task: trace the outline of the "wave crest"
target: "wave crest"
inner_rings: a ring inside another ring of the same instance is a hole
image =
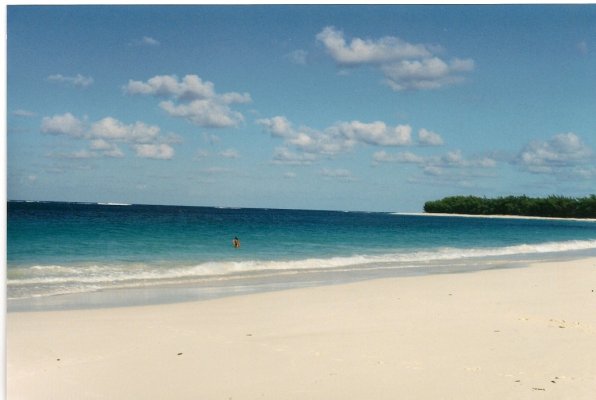
[[[261,273],[270,273],[275,274],[344,269],[349,270],[365,270],[369,268],[413,268],[450,261],[480,258],[540,254],[596,249],[596,240],[575,240],[562,242],[551,242],[539,244],[528,244],[491,248],[442,248],[377,255],[356,255],[343,257],[317,258],[281,261],[276,260],[215,261],[192,265],[161,265],[139,264],[99,265],[74,265],[70,266],[52,265],[43,265],[9,268],[7,276],[8,295],[9,299],[91,291],[114,288],[140,287],[171,283],[181,283],[198,280],[240,278]]]

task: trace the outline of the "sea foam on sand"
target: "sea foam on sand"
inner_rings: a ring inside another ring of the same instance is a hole
[[[596,257],[582,260],[536,263],[527,268],[488,270],[471,273],[405,277],[247,295],[198,302],[139,307],[67,311],[8,313],[6,317],[7,339],[7,393],[9,399],[379,399],[593,399],[596,392]]]

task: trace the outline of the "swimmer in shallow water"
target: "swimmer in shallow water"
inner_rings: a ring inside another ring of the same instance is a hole
[[[239,248],[240,246],[240,240],[236,237],[234,237],[233,242],[233,247],[235,248]]]

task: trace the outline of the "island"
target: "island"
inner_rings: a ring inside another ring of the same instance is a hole
[[[582,198],[574,198],[554,195],[542,198],[536,198],[525,196],[510,196],[494,198],[471,196],[450,196],[439,200],[429,201],[424,204],[424,213],[462,214],[471,215],[506,215],[540,217],[569,218],[596,218],[596,195],[593,194]]]

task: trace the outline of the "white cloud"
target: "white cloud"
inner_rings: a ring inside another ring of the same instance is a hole
[[[306,127],[302,127],[294,136],[287,139],[287,143],[292,145],[304,152],[323,155],[333,155],[348,151],[352,149],[356,143],[356,141],[347,137],[338,129],[334,127],[328,128],[323,131],[319,131]]]
[[[425,146],[439,146],[444,144],[442,137],[438,134],[423,128],[418,131],[418,144]]]
[[[170,145],[163,143],[159,144],[136,144],[133,146],[136,152],[137,157],[146,158],[168,160],[174,157],[174,149]]]
[[[327,169],[325,168],[320,171],[321,175],[327,178],[340,179],[338,180],[352,181],[356,180],[350,171],[346,169]]]
[[[135,143],[147,143],[154,142],[158,137],[160,133],[160,127],[148,125],[137,121],[136,123],[127,125],[116,119],[111,117],[106,117],[101,120],[96,122],[91,125],[90,132],[92,137]]]
[[[382,64],[389,62],[413,58],[430,57],[432,53],[427,45],[418,45],[411,44],[395,37],[385,37],[375,40],[369,39],[365,40],[358,38],[354,38],[348,46],[342,32],[333,27],[325,27],[315,38],[323,44],[328,52],[337,63],[343,65]]]
[[[370,123],[365,123],[358,121],[353,121],[349,122],[342,122],[329,129],[339,129],[340,135],[349,139],[377,146],[403,146],[411,144],[411,134],[412,128],[408,125],[400,125],[393,127],[388,127],[384,122],[378,121]]]
[[[464,78],[457,73],[464,72],[468,72],[474,70],[474,62],[471,60],[454,60],[448,63],[437,57],[420,60],[407,60],[397,63],[389,65],[384,65],[382,69],[387,79],[388,85],[396,91],[415,90],[426,90],[439,89],[445,86],[462,82]]]
[[[115,143],[111,143],[103,139],[94,139],[90,141],[89,148],[96,154],[102,155],[106,157],[120,158],[125,156],[122,151]]]
[[[160,102],[159,106],[171,116],[185,119],[196,125],[205,127],[220,128],[238,126],[244,119],[242,114],[231,109],[229,105],[250,103],[252,100],[250,94],[233,92],[217,94],[213,82],[203,81],[198,75],[187,75],[180,80],[174,75],[162,75],[150,78],[147,82],[130,80],[124,88],[125,93],[132,95],[148,95],[173,99]]]
[[[226,105],[222,103],[215,102],[208,100],[195,100],[189,103],[176,105],[171,101],[163,101],[158,105],[171,116],[186,119],[196,125],[204,127],[221,128],[236,126],[243,121],[243,117],[241,113],[233,111]]]
[[[318,158],[313,154],[304,153],[300,154],[292,152],[288,149],[284,147],[280,147],[275,149],[272,162],[275,164],[302,165],[308,165],[313,163]]]
[[[595,179],[596,179],[596,166],[577,166],[572,169],[570,173],[571,175],[580,179],[588,180]]]
[[[456,58],[447,62],[437,56],[445,51],[437,46],[422,44],[412,44],[395,37],[384,37],[376,40],[355,38],[348,44],[345,39],[343,33],[333,27],[326,27],[316,36],[317,40],[323,44],[328,53],[339,66],[359,66],[370,65],[379,68],[386,78],[386,82],[394,91],[417,90],[432,90],[462,82],[464,78],[463,74],[474,70],[474,61],[470,59],[462,59]]]
[[[291,122],[287,120],[284,116],[275,116],[275,117],[257,120],[256,123],[264,127],[268,132],[274,136],[276,136],[288,138],[296,135],[295,131],[293,130]]]
[[[60,74],[53,74],[55,75],[50,75],[47,79],[52,82],[64,83],[72,85],[76,87],[85,88],[93,84],[94,80],[92,77],[86,77],[78,73],[76,76],[64,76]]]
[[[546,141],[534,141],[525,146],[520,152],[514,162],[524,170],[534,173],[545,174],[558,173],[565,169],[579,165],[589,160],[592,155],[592,150],[586,145],[581,140],[576,134],[570,132],[558,134]]]
[[[471,159],[465,159],[462,154],[460,150],[454,150],[456,151],[451,151],[437,159],[435,158],[432,162],[436,165],[442,167],[456,167],[465,168],[470,167],[477,168],[475,167],[484,168],[492,168],[496,166],[496,161],[488,157],[475,158]]]
[[[423,167],[423,171],[425,175],[436,176],[440,176],[444,174],[444,170],[441,168],[437,166],[431,165],[427,165]]]
[[[173,97],[177,99],[185,99],[187,100],[212,98],[216,96],[213,82],[204,81],[196,75],[186,75],[181,81],[174,75],[163,75],[152,77],[146,82],[130,80],[127,86],[124,88],[126,93],[133,95],[137,94],[158,96],[165,97]]]
[[[373,154],[373,159],[375,163],[385,162],[388,163],[394,162],[397,163],[402,163],[421,164],[425,162],[425,158],[417,155],[410,152],[402,152],[395,154],[390,154],[383,150]]]
[[[142,38],[133,40],[128,44],[131,46],[154,47],[157,47],[161,45],[160,41],[152,37],[148,36],[143,36]]]
[[[160,44],[160,42],[152,37],[145,36],[140,40],[140,44],[146,45],[149,46],[159,46]]]
[[[175,153],[171,144],[180,142],[179,136],[172,133],[168,135],[162,135],[158,126],[146,124],[138,121],[133,124],[126,124],[112,117],[106,117],[98,121],[89,124],[75,117],[69,113],[42,118],[41,131],[48,134],[63,135],[88,141],[88,149],[68,154],[57,154],[66,158],[124,157],[124,153],[116,143],[122,143],[129,144],[138,157],[161,159],[171,159]]]
[[[65,135],[73,137],[81,137],[84,131],[84,123],[70,113],[66,113],[62,115],[56,115],[52,117],[45,117],[42,119],[41,130],[44,133],[58,135]]]
[[[294,128],[291,123],[282,115],[271,118],[260,119],[255,122],[262,126],[264,130],[274,136],[284,138],[286,143],[304,152],[320,155],[333,155],[351,150],[358,143],[376,146],[405,146],[411,144],[411,134],[412,128],[408,125],[387,126],[384,122],[378,121],[367,123],[357,121],[339,122],[322,130],[318,130],[307,127]]]
[[[391,154],[384,151],[380,151],[373,154],[373,165],[377,165],[381,163],[388,163],[411,164],[416,165],[424,175],[432,177],[441,177],[446,180],[457,181],[464,178],[468,179],[481,176],[486,178],[486,174],[478,171],[494,169],[498,163],[493,159],[489,157],[483,157],[467,158],[463,156],[460,150],[454,150],[442,155],[423,157],[410,152],[402,152],[395,154]]]
[[[36,116],[37,114],[33,112],[27,110],[21,109],[17,109],[12,112],[12,116],[13,115],[20,117],[31,118]]]

